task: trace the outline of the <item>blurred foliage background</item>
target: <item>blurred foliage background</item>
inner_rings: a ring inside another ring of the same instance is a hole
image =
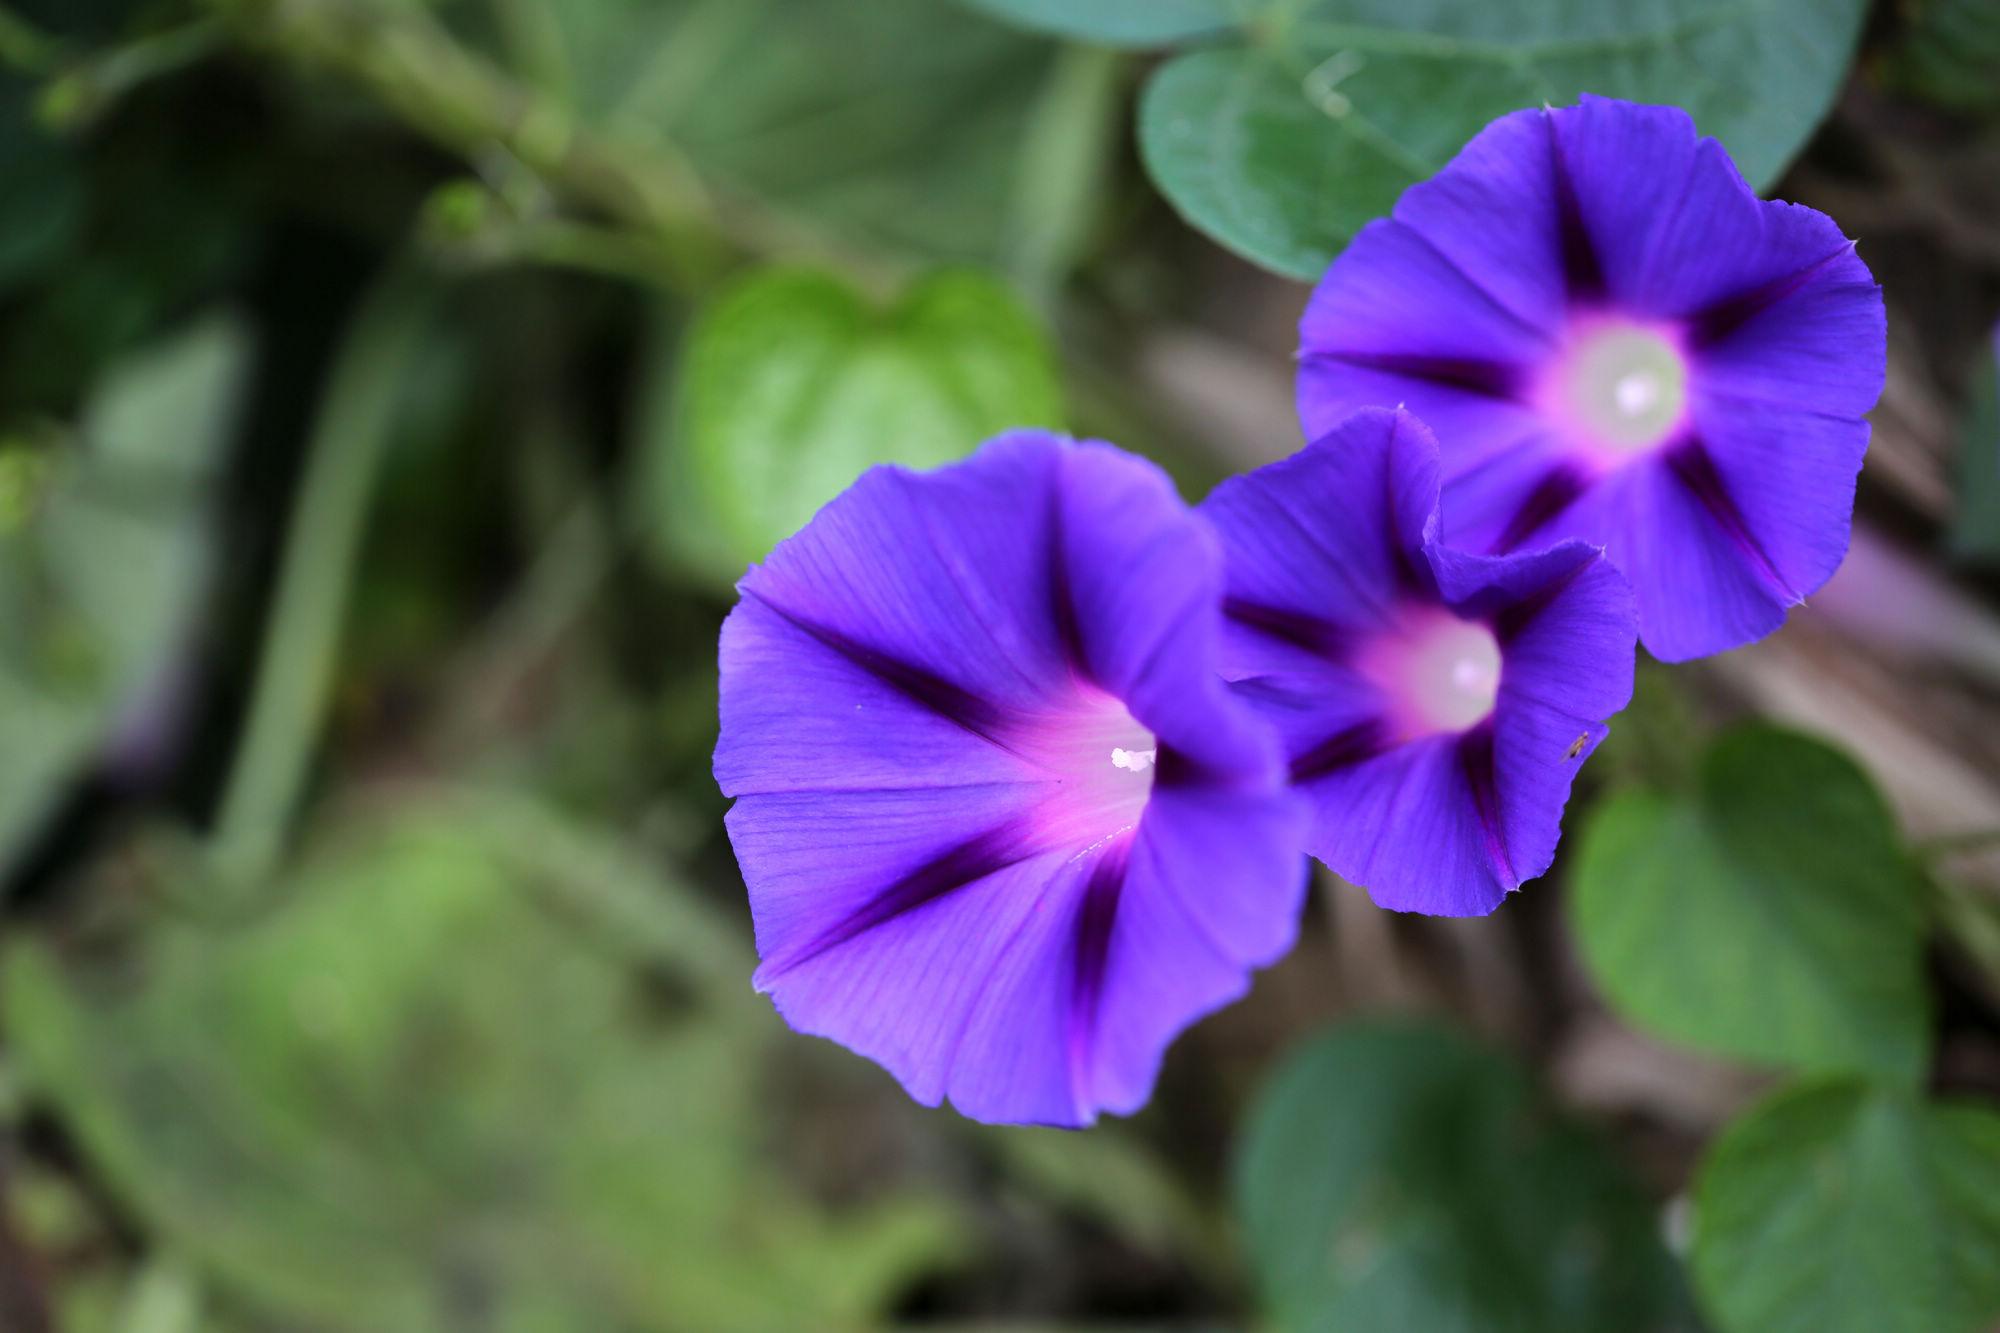
[[[0,1321],[5,1333],[511,1333],[952,1327],[1974,1333],[2000,1317],[2000,413],[2000,7],[1986,0],[1665,0],[1646,6],[1510,0],[8,0],[0,9]],[[1556,872],[1482,922],[1390,918],[1330,879],[1317,887],[1298,952],[1176,1047],[1146,1112],[1083,1134],[984,1128],[913,1106],[871,1065],[786,1030],[750,988],[750,925],[711,780],[715,636],[736,574],[870,463],[947,461],[1003,427],[1038,424],[1109,437],[1162,461],[1195,499],[1217,478],[1296,448],[1288,371],[1300,282],[1494,114],[1587,91],[1686,104],[1765,187],[1833,213],[1885,283],[1892,359],[1848,567],[1772,641],[1683,671],[1652,668],[1579,791]]]

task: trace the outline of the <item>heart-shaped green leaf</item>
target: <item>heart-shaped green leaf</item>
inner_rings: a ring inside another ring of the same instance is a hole
[[[1587,1135],[1552,1115],[1514,1064],[1448,1029],[1404,1023],[1348,1026],[1293,1054],[1263,1093],[1251,1117],[1236,1167],[1236,1199],[1251,1258],[1277,1326],[1288,1331],[1422,1330],[1426,1333],[1597,1333],[1610,1328],[1647,1333],[1678,1325],[1682,1296],[1644,1199]]]
[[[1906,1092],[1831,1082],[1785,1090],[1735,1122],[1712,1147],[1698,1182],[1694,1271],[1703,1298],[1724,1333],[1973,1333],[2000,1320],[2000,1117],[1987,1108],[1925,1104]]]
[[[1404,187],[1436,171],[1491,119],[1526,106],[1572,103],[1583,92],[1686,107],[1702,131],[1721,139],[1753,185],[1771,185],[1825,113],[1847,69],[1865,6],[1858,0],[1751,0],[1727,6],[1708,0],[1666,0],[1645,6],[1578,3],[1524,6],[1460,0],[1415,6],[1399,0],[1310,0],[1260,6],[1239,43],[1182,55],[1157,72],[1145,92],[1140,115],[1141,147],[1154,180],[1191,224],[1248,258],[1289,276],[1315,278],[1362,224],[1387,212]]]
[[[1003,285],[970,271],[943,271],[915,284],[891,308],[879,309],[831,274],[777,268],[754,275],[719,299],[689,336],[677,376],[655,376],[665,392],[647,413],[646,480],[641,489],[651,530],[672,544],[675,555],[732,579],[869,467],[883,462],[932,467],[962,457],[987,438],[1009,428],[1054,425],[1061,415],[1053,357],[1034,320]]]
[[[1844,755],[1810,738],[1756,726],[1726,736],[1704,757],[1697,792],[1680,798],[1633,792],[1600,806],[1583,831],[1570,914],[1585,962],[1613,1006],[1633,1023],[1663,1036],[1752,1061],[1806,1070],[1860,1070],[1905,1083],[1915,1082],[1926,1060],[1926,1000],[1920,963],[1925,921],[1917,877],[1905,856],[1893,818],[1868,778]]]

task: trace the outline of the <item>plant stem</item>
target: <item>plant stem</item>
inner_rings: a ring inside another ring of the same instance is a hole
[[[335,365],[315,428],[280,566],[243,733],[226,785],[211,848],[216,867],[232,885],[252,884],[270,873],[281,857],[290,824],[303,793],[333,679],[347,599],[370,505],[412,355],[430,330],[439,293],[430,280],[396,270],[381,280],[354,316]]]
[[[568,105],[516,81],[417,8],[368,0],[208,0],[244,45],[272,53],[298,66],[357,87],[391,110],[414,130],[473,163],[504,152],[560,197],[626,225],[657,247],[675,288],[702,292],[745,258],[771,253],[835,264],[866,285],[885,290],[902,276],[900,266],[836,245],[812,228],[705,183],[684,156],[660,135],[642,142],[602,136],[579,123]]]

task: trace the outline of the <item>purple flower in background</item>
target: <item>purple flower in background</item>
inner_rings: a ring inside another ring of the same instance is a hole
[[[1303,320],[1298,406],[1309,439],[1361,407],[1406,404],[1437,431],[1443,452],[1446,541],[1469,550],[1504,553],[1577,537],[1602,546],[1634,584],[1644,644],[1663,661],[1695,658],[1761,638],[1832,574],[1847,550],[1855,483],[1885,372],[1885,321],[1880,289],[1832,220],[1809,208],[1757,199],[1716,141],[1699,137],[1684,111],[1585,97],[1580,107],[1513,113],[1488,126],[1437,176],[1407,190],[1390,217],[1366,226],[1323,279]]]
[[[1023,432],[993,441],[967,462],[923,475],[875,468],[746,576],[722,635],[717,781],[736,802],[726,823],[748,887],[762,965],[754,978],[795,1029],[833,1038],[887,1067],[921,1103],[949,1100],[974,1119],[1076,1125],[1145,1103],[1166,1044],[1191,1021],[1244,993],[1249,969],[1275,961],[1293,942],[1304,880],[1300,809],[1274,738],[1217,676],[1223,567],[1217,540],[1155,467],[1109,447]]]
[[[1368,409],[1291,457],[1220,485],[1201,508],[1222,534],[1228,563],[1224,675],[1284,736],[1293,780],[1313,805],[1307,849],[1386,908],[1444,915],[1481,915],[1551,865],[1573,776],[1632,693],[1636,620],[1630,587],[1597,548],[1572,540],[1530,555],[1471,555],[1439,544],[1439,447],[1423,424],[1408,413]]]

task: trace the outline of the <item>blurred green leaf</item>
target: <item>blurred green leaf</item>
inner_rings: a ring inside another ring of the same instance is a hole
[[[1960,449],[1958,510],[1950,537],[1954,553],[1979,562],[2000,559],[2000,329],[1996,329],[1993,337],[1985,344],[1972,385],[1971,400],[1959,436]]]
[[[1890,50],[1886,63],[1889,74],[1895,85],[1937,105],[1970,112],[2000,112],[2000,7],[1987,0],[1907,0],[1897,8],[1907,17],[1901,41]]]
[[[1352,1025],[1306,1045],[1283,1065],[1253,1110],[1237,1162],[1236,1197],[1252,1262],[1277,1325],[1284,1330],[1422,1330],[1426,1333],[1639,1333],[1679,1325],[1681,1297],[1645,1201],[1588,1135],[1552,1116],[1513,1063],[1446,1028],[1403,1023]]]
[[[118,961],[66,959],[41,941],[19,940],[4,959],[6,1033],[32,1090],[55,1106],[106,1183],[157,1232],[247,1301],[328,1333],[477,1326],[495,1333],[846,1326],[873,1312],[900,1281],[957,1244],[953,1214],[925,1198],[887,1194],[831,1214],[788,1181],[761,1140],[774,1122],[760,1114],[760,1057],[780,1026],[748,987],[748,948],[677,886],[646,875],[638,863],[519,798],[401,795],[383,801],[400,812],[351,824],[299,876],[270,916],[231,930],[157,919]]]
[[[243,390],[251,347],[242,326],[218,315],[115,365],[90,397],[75,446],[59,446],[53,455],[20,442],[0,450],[7,500],[0,511],[0,614],[12,629],[0,646],[0,749],[9,759],[0,769],[0,864],[11,857],[152,677],[191,630],[189,618],[208,569],[207,529],[214,479]]]
[[[830,4],[822,0],[500,0],[504,45],[518,73],[567,105],[579,121],[616,139],[674,147],[706,184],[752,196],[858,242],[949,260],[992,260],[1008,241],[1009,200],[1019,146],[1035,101],[1029,92],[1048,75],[1053,48],[939,0],[881,0]]]
[[[1734,1122],[1715,1143],[1700,1174],[1696,1207],[1695,1278],[1705,1301],[1724,1333],[1973,1333],[2000,1318],[2000,1116],[1983,1107],[1924,1104],[1908,1093],[1845,1083],[1824,1083],[1784,1090]]]
[[[1599,807],[1583,830],[1570,909],[1572,925],[1591,974],[1616,1009],[1635,1024],[1666,1037],[1753,1061],[1806,1070],[1863,1071],[1908,1084],[1920,1077],[1927,1058],[1927,1003],[1921,961],[1925,924],[1919,879],[1906,857],[1892,816],[1867,776],[1847,757],[1817,740],[1765,727],[1746,727],[1723,737],[1703,758],[1697,792],[1681,797],[1625,792]]]
[[[1142,99],[1140,133],[1146,163],[1156,183],[1191,223],[1231,249],[1282,274],[1314,279],[1359,227],[1388,211],[1405,186],[1436,171],[1489,120],[1524,106],[1571,103],[1583,92],[1686,107],[1703,132],[1721,139],[1754,186],[1771,186],[1827,110],[1848,68],[1865,6],[1861,0],[1750,0],[1730,6],[1707,0],[1665,0],[1649,6],[1611,5],[1588,0],[1526,6],[1459,0],[1413,5],[1404,0],[1274,1],[1261,6],[1242,43],[1183,54],[1155,73]]]
[[[1156,47],[1230,31],[1256,7],[1255,0],[961,0],[970,7],[1022,26],[1077,40],[1115,46]]]
[[[883,462],[929,467],[962,457],[987,438],[1008,428],[1057,425],[1062,411],[1053,357],[1035,321],[1003,285],[970,271],[943,271],[915,283],[890,309],[877,309],[835,277],[815,271],[779,267],[754,274],[719,299],[690,334],[677,374],[654,374],[655,397],[645,415],[643,525],[677,557],[731,581],[869,467]]]

